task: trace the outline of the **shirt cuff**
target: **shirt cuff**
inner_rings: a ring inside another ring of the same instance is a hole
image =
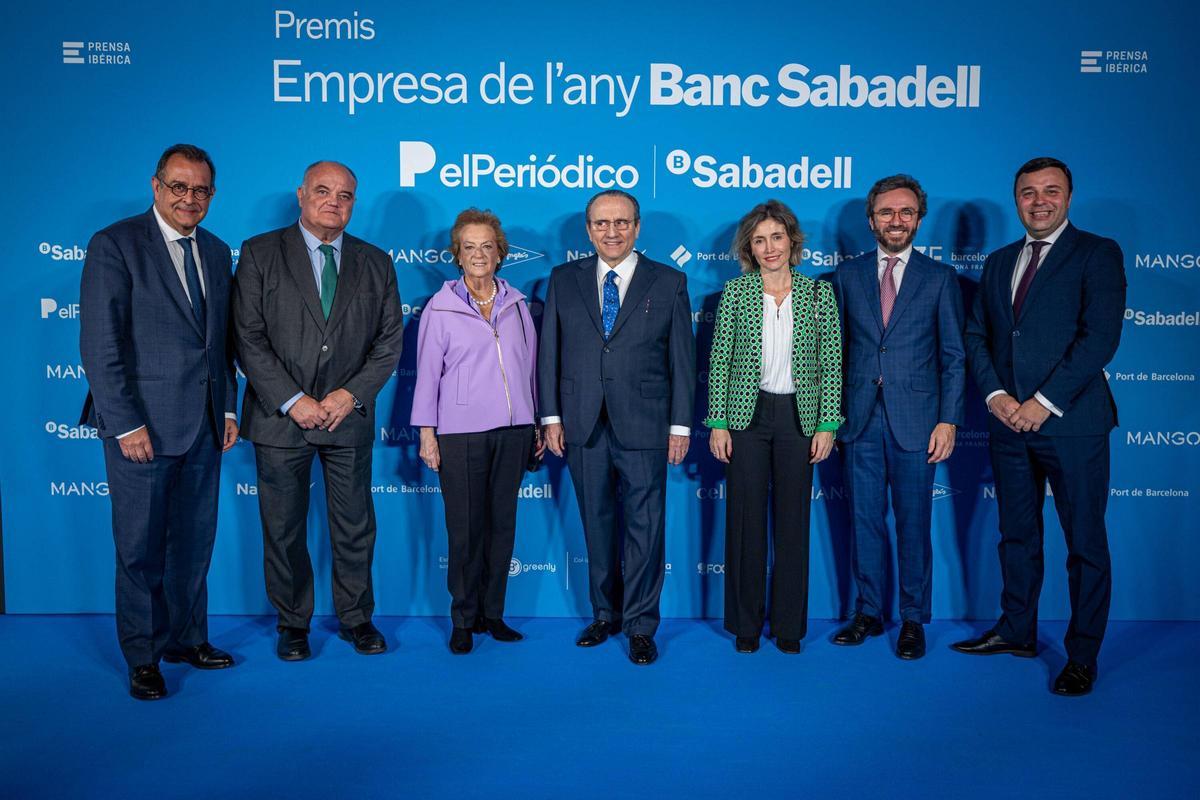
[[[136,432],[146,429],[146,424],[134,429],[118,435],[115,438],[119,440],[124,438]]]
[[[232,420],[236,422],[237,416],[236,412],[225,412],[225,419]]]
[[[1053,414],[1058,417],[1062,417],[1064,413],[1039,391],[1034,396],[1037,401]]]
[[[686,426],[674,425],[669,426],[669,435],[682,436],[690,436],[690,428]]]
[[[1005,390],[996,390],[986,396],[985,401],[985,406],[990,409],[990,403],[992,399],[1000,395],[1006,394]]]
[[[545,426],[552,424],[561,424],[561,417],[557,416],[549,416],[547,417],[542,417],[540,421],[541,425]]]
[[[303,392],[299,392],[280,406],[280,411],[282,415],[287,415],[290,409],[304,394]]]

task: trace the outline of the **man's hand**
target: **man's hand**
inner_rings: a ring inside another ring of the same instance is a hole
[[[563,426],[561,423],[550,423],[543,427],[542,432],[546,447],[557,456],[563,457],[565,450],[565,440]]]
[[[154,456],[153,450],[147,427],[145,426],[117,440],[123,455],[126,459],[139,463],[147,463],[153,460]]]
[[[729,463],[732,453],[732,440],[731,435],[727,429],[712,429],[710,433],[709,442],[709,448],[714,458],[723,463]]]
[[[1015,432],[1020,432],[1010,421],[1011,415],[1019,408],[1020,404],[1010,395],[1006,393],[994,396],[988,404],[989,411],[1000,421],[1007,427]]]
[[[534,431],[536,448],[534,455],[540,461],[544,456],[546,449],[546,442],[542,432],[541,428],[535,425]]]
[[[1010,414],[1009,419],[1010,426],[1017,431],[1030,431],[1037,432],[1050,415],[1050,411],[1035,398],[1030,398],[1020,405]]]
[[[834,437],[832,432],[828,431],[821,431],[814,434],[810,448],[810,464],[817,464],[824,460],[829,456],[833,449]]]
[[[686,456],[690,443],[690,436],[685,436],[670,434],[668,437],[668,463],[672,465],[677,465],[681,463]]]
[[[328,415],[328,411],[314,399],[307,395],[303,395],[290,407],[287,413],[302,429],[309,430],[319,427],[325,427]]]
[[[226,418],[224,428],[224,436],[222,448],[222,452],[227,452],[236,444],[239,430],[236,420],[230,418]]]
[[[944,461],[949,458],[954,449],[956,434],[955,426],[948,423],[938,423],[932,431],[927,450],[929,457],[927,463],[935,464]]]
[[[320,406],[325,410],[327,415],[323,428],[333,432],[355,407],[355,397],[345,389],[336,389],[321,400]]]
[[[440,449],[436,438],[435,429],[432,427],[420,427],[420,443],[419,456],[429,469],[433,471],[438,472],[440,468]]]

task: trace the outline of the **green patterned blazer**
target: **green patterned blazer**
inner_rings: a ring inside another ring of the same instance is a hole
[[[751,272],[727,282],[719,304],[710,360],[708,417],[704,421],[709,428],[744,430],[752,421],[761,382],[762,362],[763,285],[759,272]],[[792,270],[792,304],[794,319],[792,346],[792,369],[799,420],[806,437],[822,431],[835,432],[844,419],[841,414],[842,376],[841,333],[835,297],[830,283],[817,281]]]

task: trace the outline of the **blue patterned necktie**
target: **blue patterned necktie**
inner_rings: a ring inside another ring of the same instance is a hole
[[[194,315],[201,328],[204,329],[206,312],[204,296],[201,289],[198,272],[192,249],[192,239],[187,237],[176,240],[182,248],[185,280]]]
[[[605,340],[609,338],[612,332],[620,306],[619,293],[616,283],[617,273],[611,268],[605,277],[603,291],[602,321]]]

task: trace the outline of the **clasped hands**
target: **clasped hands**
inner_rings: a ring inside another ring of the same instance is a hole
[[[319,402],[309,395],[302,395],[289,409],[287,413],[302,429],[309,430],[316,428],[333,432],[355,407],[355,397],[345,389],[336,389],[328,394]]]
[[[1022,403],[1007,393],[995,395],[988,404],[989,411],[1007,427],[1015,432],[1039,431],[1041,426],[1050,416],[1051,412],[1036,399],[1032,397]]]

